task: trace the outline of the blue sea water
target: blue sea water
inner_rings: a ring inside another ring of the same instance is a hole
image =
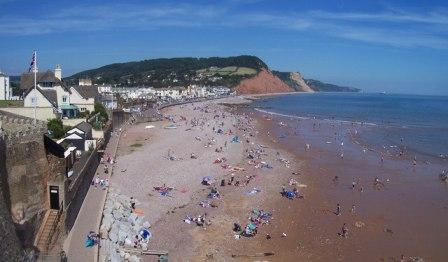
[[[364,138],[368,143],[382,145],[398,145],[405,141],[407,149],[428,157],[437,157],[448,154],[448,96],[432,96],[410,95],[354,93],[300,93],[291,95],[277,96],[257,100],[253,106],[270,112],[293,116],[322,119],[332,119],[339,121],[361,122],[377,126],[374,131]]]

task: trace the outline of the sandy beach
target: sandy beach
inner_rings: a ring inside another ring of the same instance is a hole
[[[247,103],[243,97],[236,97],[165,108],[163,114],[169,118],[164,121],[125,126],[119,146],[110,191],[136,199],[136,208],[143,213],[142,220],[150,223],[151,238],[148,245],[151,250],[168,251],[170,261],[397,261],[403,256],[405,261],[419,261],[420,256],[433,261],[442,261],[448,256],[440,244],[447,241],[447,231],[436,228],[446,228],[444,222],[447,216],[443,189],[436,180],[421,186],[426,179],[416,174],[429,167],[420,164],[411,169],[409,159],[396,160],[385,154],[385,161],[380,166],[378,152],[369,149],[363,153],[361,145],[347,130],[355,128],[362,130],[352,124],[316,123],[312,120],[302,120],[270,115],[234,105]],[[233,229],[235,222],[245,228],[254,209],[263,210],[272,214],[267,223],[258,224],[256,236],[240,236]],[[287,199],[280,193],[284,185],[288,191],[298,187],[300,198]],[[153,188],[164,186],[173,188],[166,196]],[[220,198],[212,199],[207,197],[214,187],[219,192]],[[191,218],[205,217],[204,226],[197,226]],[[340,154],[339,139],[344,139],[344,158]],[[143,261],[156,261],[156,256],[140,256]],[[200,184],[205,176],[212,180],[211,186]],[[347,237],[341,237],[344,222],[348,231]],[[382,182],[380,187],[372,185],[376,176]],[[341,205],[341,214],[337,215],[337,204]],[[233,175],[234,179],[232,185],[227,184]],[[431,214],[432,219],[425,219],[425,214]],[[410,174],[403,178],[402,172]],[[239,141],[232,142],[237,135]],[[225,186],[220,185],[224,178]]]
[[[144,210],[144,219],[152,224],[150,246],[152,250],[168,250],[170,261],[200,261],[210,257],[218,261],[244,260],[246,255],[268,252],[278,253],[282,241],[287,243],[287,237],[282,237],[283,233],[288,234],[287,227],[278,222],[281,218],[280,208],[293,208],[296,212],[300,212],[300,206],[304,204],[302,199],[282,199],[280,192],[282,184],[291,188],[288,183],[291,178],[299,180],[298,176],[291,173],[300,173],[299,162],[293,161],[289,164],[291,156],[286,153],[263,145],[256,128],[257,122],[248,116],[229,113],[232,109],[219,103],[236,103],[245,102],[240,98],[231,98],[172,107],[165,110],[164,115],[171,115],[175,123],[166,121],[128,126],[122,136],[118,151],[114,174],[111,179],[111,188],[127,196],[131,196],[138,200],[137,208]],[[243,227],[247,224],[249,215],[256,208],[271,212],[272,218],[267,225],[260,226],[255,237],[235,239],[235,233],[232,229],[234,223],[239,223]],[[205,214],[208,225],[201,227],[183,222],[187,216],[194,217]],[[216,207],[203,207],[198,204],[202,201],[208,201],[207,197],[212,187],[216,187],[220,194],[219,198],[211,200]],[[153,189],[163,185],[175,188],[168,196],[163,196]],[[262,150],[258,158],[249,163],[248,152],[252,149]],[[208,176],[214,180],[211,186],[201,184],[202,179]],[[235,182],[239,181],[239,186],[227,184],[233,174]],[[270,168],[255,166],[261,161],[267,163]],[[230,142],[236,135],[240,139],[237,143]],[[176,128],[169,129],[163,128],[170,124],[174,124]],[[222,179],[226,180],[226,186],[219,186]],[[192,120],[199,122],[195,127],[190,124]],[[218,159],[227,159],[221,163],[213,163]],[[269,245],[259,245],[263,241],[269,241]],[[249,194],[255,188],[261,192]],[[272,239],[266,240],[266,234],[270,234]],[[196,155],[197,159],[190,158],[192,153]],[[152,257],[142,257],[150,262]]]

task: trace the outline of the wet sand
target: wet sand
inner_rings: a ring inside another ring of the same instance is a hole
[[[278,145],[305,162],[304,175],[313,190],[309,192],[311,204],[307,206],[306,215],[301,216],[301,224],[293,230],[299,235],[292,242],[301,241],[304,250],[309,251],[309,261],[399,261],[400,256],[404,255],[406,259],[420,257],[427,261],[447,261],[448,255],[444,243],[448,243],[448,211],[447,186],[439,181],[438,173],[447,164],[439,161],[429,164],[419,160],[414,167],[411,155],[396,156],[393,151],[382,145],[367,146],[361,142],[361,137],[375,131],[371,127],[358,124],[319,120],[305,119],[300,120],[286,117],[268,115],[257,112],[259,121],[271,132],[270,138],[278,141]],[[349,234],[346,239],[337,235],[343,223],[347,223]],[[376,176],[385,185],[378,188],[373,185]],[[343,207],[340,217],[334,214],[338,203]],[[364,223],[362,227],[354,226],[357,221]],[[305,150],[306,143],[311,145],[310,151]],[[350,212],[352,205],[356,206],[355,213]],[[336,175],[340,178],[336,182],[332,181]],[[280,120],[287,126],[278,126]],[[352,181],[356,182],[355,189],[352,189]]]

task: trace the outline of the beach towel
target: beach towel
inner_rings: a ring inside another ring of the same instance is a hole
[[[133,210],[134,211],[132,212],[138,216],[143,216],[144,215],[144,211],[141,209],[136,208]]]

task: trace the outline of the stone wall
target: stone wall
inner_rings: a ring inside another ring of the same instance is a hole
[[[0,261],[20,261],[22,257],[23,252],[22,247],[18,238],[15,231],[15,227],[11,217],[9,205],[9,188],[6,179],[6,147],[1,129],[0,130],[0,234],[1,238],[0,245]]]
[[[1,111],[10,113],[18,115],[29,118],[34,118],[34,108],[32,107],[13,107],[9,108],[2,108],[0,109]],[[58,114],[54,112],[53,108],[51,107],[39,107],[41,108],[36,108],[36,115],[37,119],[42,121],[46,121],[49,119],[57,118]]]
[[[47,181],[50,172],[45,150],[43,139],[44,134],[47,131],[45,122],[39,121],[35,123],[32,119],[18,116],[0,111],[0,120],[2,123],[2,137],[4,145],[1,149],[6,158],[2,162],[3,167],[2,178],[5,183],[8,190],[6,204],[10,212],[11,219],[15,226],[17,234],[24,247],[32,246],[35,234],[40,225],[47,202],[46,192],[47,188]]]
[[[7,155],[6,161],[7,171],[7,178],[11,203],[11,212],[12,218],[18,230],[19,237],[24,245],[32,245],[34,238],[35,231],[40,223],[43,213],[46,208],[46,192],[49,169],[44,146],[41,141],[23,142],[22,143],[10,142],[6,149]]]

